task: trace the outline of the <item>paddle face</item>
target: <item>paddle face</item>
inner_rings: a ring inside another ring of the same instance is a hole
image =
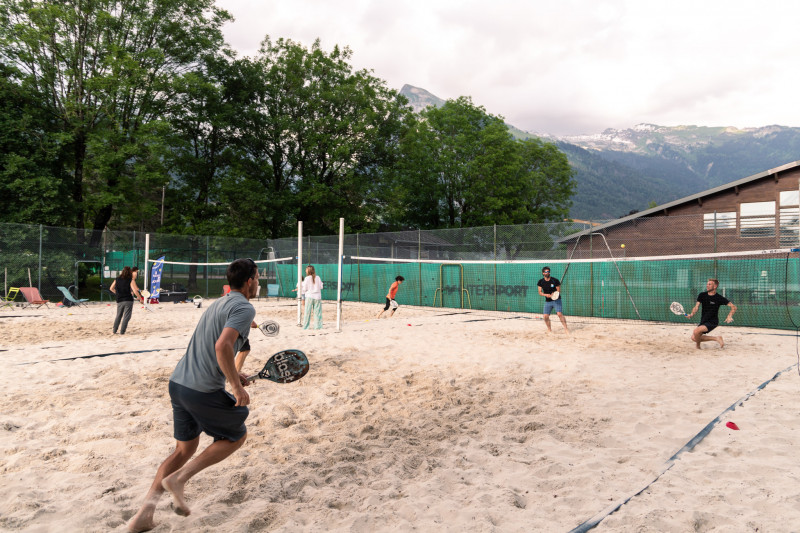
[[[141,295],[146,299],[149,299],[150,297],[150,292],[146,290],[142,290],[141,292],[140,290]]]
[[[302,351],[294,349],[288,349],[274,354],[267,362],[261,372],[252,376],[248,377],[248,381],[259,379],[266,379],[278,383],[290,383],[303,377],[309,371],[309,362],[306,356]]]
[[[557,290],[553,292],[550,297],[553,301],[557,300],[560,296],[560,292]]]
[[[685,310],[684,309],[682,305],[678,302],[672,302],[670,305],[670,309],[673,314],[686,316]]]
[[[278,335],[280,328],[277,322],[268,320],[260,324],[258,328],[263,334],[269,337],[274,337]]]
[[[203,300],[201,296],[197,295],[193,297],[192,302],[195,306],[196,307],[198,308],[202,307],[202,302]]]

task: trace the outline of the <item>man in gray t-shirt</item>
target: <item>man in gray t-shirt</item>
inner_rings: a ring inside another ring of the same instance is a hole
[[[171,381],[200,392],[212,392],[225,387],[225,376],[217,361],[215,345],[225,328],[231,328],[237,331],[239,335],[235,340],[234,353],[238,352],[248,337],[252,321],[255,316],[255,310],[243,294],[233,290],[223,297],[214,302],[202,316],[189,343],[187,351],[174,370],[170,378]]]
[[[187,515],[191,512],[184,499],[184,486],[189,479],[202,470],[225,459],[245,443],[247,432],[244,422],[248,415],[249,394],[244,390],[248,378],[236,370],[234,356],[247,339],[256,311],[248,301],[257,294],[258,282],[258,268],[252,259],[238,259],[228,266],[227,277],[231,292],[213,303],[202,316],[195,329],[187,350],[170,377],[169,390],[173,411],[173,421],[176,450],[161,464],[141,508],[128,524],[128,530],[138,532],[155,528],[154,513],[157,502],[165,490],[171,493],[176,514]],[[197,449],[202,431],[215,439],[202,453],[190,461]],[[232,392],[224,390],[227,382]]]

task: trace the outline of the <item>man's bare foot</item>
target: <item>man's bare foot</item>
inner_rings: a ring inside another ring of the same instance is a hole
[[[130,519],[127,525],[127,530],[132,533],[138,533],[151,530],[155,527],[154,518],[155,505],[143,505],[141,509]]]
[[[163,479],[162,484],[163,488],[172,495],[174,508],[175,513],[182,516],[187,516],[191,514],[191,512],[184,499],[184,485],[176,479],[176,475],[174,472],[173,474]]]
[[[717,338],[720,346],[720,348],[724,348],[725,343],[724,342],[723,338],[721,336]]]
[[[696,342],[696,347],[697,349],[701,349],[701,344],[700,342]]]

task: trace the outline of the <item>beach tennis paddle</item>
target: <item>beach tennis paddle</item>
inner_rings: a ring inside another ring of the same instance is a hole
[[[294,349],[288,349],[279,352],[271,356],[261,371],[247,378],[248,381],[253,381],[257,379],[266,379],[280,384],[290,383],[303,377],[309,371],[309,362],[306,356],[302,351]]]
[[[676,315],[688,316],[685,312],[685,311],[682,305],[678,302],[672,302],[670,305],[670,311]]]
[[[278,322],[267,320],[258,325],[258,329],[266,336],[270,337],[274,337],[278,335],[280,328]]]
[[[392,299],[390,302],[390,305],[393,310],[395,310],[399,307],[396,301],[397,300]]]
[[[556,300],[560,297],[560,292],[557,290],[550,295],[551,300],[555,301]]]

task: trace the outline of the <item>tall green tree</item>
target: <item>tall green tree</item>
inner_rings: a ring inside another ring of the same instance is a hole
[[[57,118],[62,140],[69,148],[68,162],[70,201],[77,228],[92,227],[96,237],[117,212],[122,216],[160,200],[160,185],[165,182],[158,145],[164,132],[160,119],[174,93],[173,82],[177,76],[192,68],[200,57],[215,52],[223,46],[220,26],[230,18],[226,12],[215,7],[212,0],[5,0],[0,6],[0,53],[4,62],[18,68],[23,82],[36,92],[46,96],[46,105]]]
[[[69,194],[65,188],[64,155],[55,118],[42,103],[42,96],[20,83],[18,70],[0,63],[0,194],[4,207],[0,212],[0,222],[41,224],[53,226],[69,224],[73,221],[71,208],[61,200]]]
[[[238,224],[238,230],[252,235],[266,230],[268,238],[293,234],[294,220],[304,220],[304,230],[311,234],[331,234],[338,232],[338,218],[345,217],[350,230],[377,228],[380,188],[396,156],[397,140],[410,113],[404,98],[386,87],[385,82],[364,70],[354,71],[349,62],[352,54],[349,49],[336,47],[325,53],[318,40],[309,49],[290,40],[280,39],[274,42],[267,38],[251,64],[241,63],[242,77],[251,92],[249,96],[241,95],[250,105],[240,116],[240,167],[227,187],[231,194],[229,205],[237,207],[230,215]],[[239,213],[242,208],[249,214],[244,220]]]
[[[456,100],[449,100],[439,108],[429,108],[421,113],[421,118],[400,142],[402,157],[397,165],[396,188],[397,205],[389,211],[395,224],[432,229],[483,226],[498,224],[522,224],[551,220],[567,215],[575,185],[567,159],[553,144],[537,140],[515,141],[501,117],[488,114],[484,108],[473,104],[470,98],[462,97]]]

